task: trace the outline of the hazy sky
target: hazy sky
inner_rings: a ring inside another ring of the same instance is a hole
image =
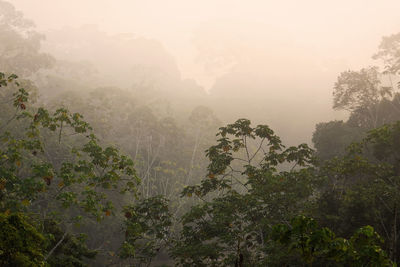
[[[375,52],[381,36],[398,32],[400,28],[400,0],[291,0],[175,0],[11,0],[11,2],[29,18],[33,19],[41,31],[60,28],[65,25],[78,26],[85,24],[96,24],[109,33],[133,33],[138,36],[153,38],[162,42],[166,48],[176,59],[183,76],[193,78],[206,87],[210,87],[218,73],[204,72],[204,66],[198,60],[198,56],[194,41],[196,33],[211,30],[217,38],[228,33],[228,41],[235,37],[246,47],[238,54],[251,54],[253,49],[259,49],[265,46],[273,53],[282,53],[279,46],[283,43],[295,49],[300,48],[312,57],[308,58],[323,69],[329,70],[331,64],[338,64],[347,68],[358,68],[370,63],[370,56]]]

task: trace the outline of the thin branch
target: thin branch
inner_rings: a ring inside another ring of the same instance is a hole
[[[63,121],[61,121],[60,129],[58,139],[59,145],[61,142],[61,137],[63,126]]]
[[[250,165],[250,158],[248,149],[247,144],[247,139],[245,135],[243,139],[242,137],[242,139],[244,143],[247,156],[248,162]]]
[[[250,161],[256,156],[262,147],[263,143],[265,139],[265,136],[261,141],[259,146],[255,153],[253,155],[250,159]]]
[[[62,243],[65,238],[67,234],[67,232],[65,232],[61,239],[57,242],[57,243],[50,251],[45,258],[45,261],[47,261],[47,260],[52,254],[58,246]]]

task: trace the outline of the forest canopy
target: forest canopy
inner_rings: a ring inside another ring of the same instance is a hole
[[[39,32],[32,21],[28,19],[10,3],[0,0],[0,266],[323,266],[396,266],[400,259],[400,197],[400,95],[399,91],[400,55],[400,34],[384,36],[373,57],[377,64],[354,70],[342,70],[331,85],[332,109],[347,112],[347,119],[318,122],[312,135],[304,139],[282,126],[277,130],[269,122],[279,121],[278,126],[294,120],[289,113],[274,118],[262,115],[277,113],[277,98],[266,99],[258,95],[258,83],[240,83],[234,71],[216,84],[213,92],[207,92],[193,80],[182,79],[178,65],[159,41],[123,35],[113,36],[93,26],[49,32],[50,41],[46,43],[46,35]],[[203,52],[214,51],[203,58],[208,65],[218,60],[221,69],[236,63],[236,71],[246,65],[246,60],[234,58],[237,47],[231,51],[233,57],[219,58],[219,48],[196,39]],[[249,109],[249,118],[233,117],[241,109]],[[88,61],[79,61],[78,53],[86,54]],[[225,87],[233,84],[231,92]]]

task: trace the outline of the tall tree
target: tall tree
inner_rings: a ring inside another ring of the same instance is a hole
[[[35,30],[35,26],[33,22],[25,18],[21,12],[17,11],[13,5],[8,2],[1,0],[0,3],[0,65],[3,67],[1,71],[5,71],[9,73],[17,73],[26,76],[30,75],[42,68],[46,68],[51,66],[54,60],[50,55],[40,51],[41,43],[44,38],[44,35],[40,34]]]
[[[356,114],[361,115],[357,121],[358,125],[357,126],[369,129],[375,128],[379,125],[380,119],[379,115],[380,102],[385,99],[390,99],[393,95],[393,88],[384,86],[381,85],[380,74],[376,67],[371,67],[362,69],[359,71],[347,71],[340,74],[337,81],[334,86],[334,93],[333,91],[334,101],[333,108],[338,110],[343,109],[349,111],[354,116]]]
[[[400,261],[399,229],[400,225],[399,215],[400,200],[398,194],[400,183],[400,156],[399,152],[400,146],[400,122],[391,123],[370,131],[363,140],[348,147],[347,152],[343,157],[335,158],[325,163],[320,171],[321,177],[326,177],[325,183],[323,184],[316,214],[325,225],[342,235],[349,236],[358,228],[365,225],[372,225],[385,240],[384,248],[395,263]]]
[[[115,192],[122,193],[130,192],[134,197],[140,179],[136,175],[132,160],[114,147],[100,145],[98,138],[93,134],[92,129],[79,113],[72,113],[64,108],[59,108],[53,113],[42,107],[36,107],[30,104],[29,93],[18,83],[16,75],[6,76],[0,72],[0,90],[7,89],[11,83],[17,88],[11,98],[1,99],[2,105],[14,107],[15,112],[11,117],[1,121],[0,128],[0,211],[6,214],[18,212],[27,212],[38,219],[43,225],[42,230],[48,239],[50,245],[46,248],[45,261],[52,261],[56,257],[68,254],[68,252],[61,253],[60,249],[70,249],[69,255],[74,258],[65,259],[64,263],[74,261],[81,262],[82,257],[94,255],[83,244],[82,239],[78,239],[73,236],[74,225],[85,220],[85,218],[100,221],[114,213],[116,209]],[[63,223],[56,227],[47,227],[54,221]],[[54,237],[60,238],[54,241]]]
[[[200,266],[224,266],[244,263],[236,266],[250,266],[265,265],[269,259],[267,255],[271,252],[269,247],[268,234],[273,224],[286,222],[294,214],[306,208],[305,201],[312,191],[313,185],[313,168],[308,168],[313,161],[313,152],[305,144],[295,147],[285,148],[280,140],[268,126],[262,125],[252,127],[247,119],[240,119],[234,123],[221,128],[218,133],[219,140],[216,145],[210,147],[207,151],[207,156],[210,161],[208,168],[208,176],[202,180],[200,185],[186,187],[182,194],[190,197],[195,195],[201,200],[200,204],[193,206],[189,212],[183,216],[183,228],[181,234],[172,250],[173,257],[183,266],[195,265]],[[292,163],[291,171],[278,171],[279,166],[284,163]]]

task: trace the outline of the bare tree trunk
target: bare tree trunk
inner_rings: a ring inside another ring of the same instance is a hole
[[[392,245],[393,252],[393,256],[392,258],[395,263],[397,260],[397,206],[395,203],[394,212],[394,217],[393,234],[393,247]]]
[[[62,237],[57,243],[50,251],[46,256],[44,260],[47,261],[47,260],[52,254],[58,246],[62,243],[65,238],[67,234],[67,230]]]
[[[197,129],[197,130],[195,142],[194,147],[192,153],[191,160],[189,168],[189,172],[185,182],[185,185],[188,185],[188,183],[190,180],[192,175],[194,162],[196,153],[198,148],[198,146],[200,142],[200,128]]]

